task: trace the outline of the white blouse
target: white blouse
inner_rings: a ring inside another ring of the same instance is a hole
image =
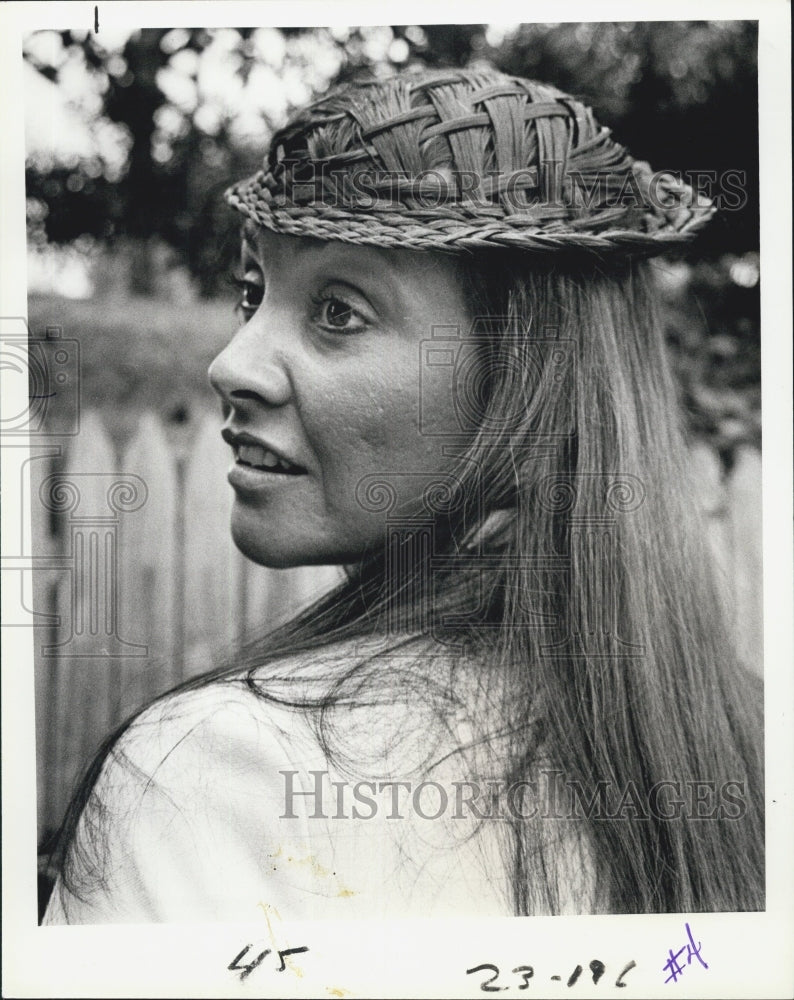
[[[426,698],[385,698],[331,711],[329,733],[335,754],[329,763],[312,722],[312,713],[258,697],[241,682],[214,681],[198,689],[175,694],[147,709],[124,734],[107,760],[79,824],[73,858],[77,884],[71,893],[59,878],[46,913],[44,923],[249,921],[261,917],[262,906],[274,907],[284,920],[408,916],[511,916],[510,882],[503,849],[506,828],[500,819],[477,821],[485,806],[472,800],[461,754],[453,752],[465,742],[465,719],[445,733]],[[588,912],[588,888],[581,859],[567,858],[569,898],[565,912]],[[280,685],[277,693],[284,696],[291,688]],[[427,772],[424,763],[442,761]],[[355,765],[348,775],[345,760]]]

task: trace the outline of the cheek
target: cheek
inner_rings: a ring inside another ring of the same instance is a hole
[[[387,451],[394,441],[399,429],[395,424],[395,417],[400,413],[402,396],[399,385],[387,384],[382,378],[377,377],[360,386],[357,392],[348,396],[346,403],[346,409],[351,436],[351,448],[361,447],[364,454],[372,455]]]
[[[370,359],[364,364],[346,367],[337,378],[324,378],[324,385],[306,399],[304,425],[323,468],[324,477],[327,483],[348,479],[354,473],[366,474],[373,472],[410,471],[413,465],[427,469],[429,455],[440,451],[433,440],[421,434],[419,426],[419,353],[412,350],[401,355],[391,351]]]
[[[346,369],[337,378],[325,378],[323,385],[304,406],[306,428],[320,457],[355,453],[363,443],[369,450],[387,446],[389,438],[388,423],[393,391],[368,369]]]

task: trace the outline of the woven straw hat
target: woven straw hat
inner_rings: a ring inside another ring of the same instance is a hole
[[[275,232],[359,244],[426,250],[458,250],[504,246],[545,253],[574,250],[607,253],[655,254],[690,240],[715,212],[713,205],[671,174],[655,174],[647,163],[636,161],[595,121],[591,109],[556,88],[489,70],[448,70],[432,72],[406,72],[384,80],[352,84],[335,90],[302,111],[274,136],[262,170],[226,192],[227,201],[249,218]]]

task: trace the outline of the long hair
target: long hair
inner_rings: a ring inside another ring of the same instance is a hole
[[[490,518],[500,526],[490,542],[450,572],[430,568],[432,552],[404,559],[396,585],[391,562],[382,553],[319,606],[282,631],[283,649],[306,649],[361,635],[398,618],[403,597],[426,601],[436,634],[464,647],[482,669],[490,709],[481,739],[500,733],[501,778],[512,784],[557,770],[568,787],[585,788],[592,797],[605,782],[603,810],[580,816],[576,832],[595,871],[595,912],[642,912],[748,910],[762,908],[764,864],[761,685],[739,664],[712,575],[697,504],[691,491],[675,394],[647,264],[601,267],[579,261],[531,266],[519,255],[497,254],[466,262],[467,285],[482,317],[504,317],[500,331],[490,330],[481,429],[458,465],[456,499],[448,505],[459,513],[440,554],[467,551],[467,541]],[[558,912],[560,888],[550,876],[557,840],[534,824],[520,820],[512,825],[514,912]],[[660,808],[658,794],[668,786],[687,799],[677,817]],[[324,709],[345,697],[340,683],[317,707]],[[693,798],[698,785],[713,797],[702,809]],[[734,811],[719,796],[729,790],[743,801]],[[362,698],[361,664],[354,670],[356,699]],[[261,648],[253,652],[251,679],[261,664]],[[435,577],[435,592],[429,598],[427,582]],[[567,365],[569,378],[555,379]]]
[[[764,907],[763,765],[760,685],[739,663],[708,562],[649,265],[628,256],[605,263],[583,252],[551,257],[509,249],[469,250],[457,254],[461,285],[476,321],[444,346],[455,355],[456,340],[474,349],[458,351],[451,375],[462,430],[453,470],[428,483],[423,511],[400,518],[400,500],[378,471],[359,487],[362,505],[394,505],[386,512],[383,546],[347,570],[347,580],[308,610],[235,654],[229,664],[185,686],[221,684],[245,674],[250,694],[311,711],[328,758],[356,767],[336,740],[338,713],[384,693],[382,657],[330,669],[337,643],[381,637],[381,652],[424,640],[464,664],[468,696],[479,721],[472,744],[483,749],[475,764],[514,789],[531,789],[546,781],[541,812],[512,814],[499,828],[515,914],[558,913],[564,907],[559,833],[578,843],[583,864],[591,870],[590,912],[752,911]],[[73,834],[105,757],[124,728],[108,741],[66,815],[64,880],[76,890],[83,847]],[[441,677],[419,669],[405,681],[437,706],[439,723],[463,686],[464,668]],[[327,665],[331,681],[309,696],[279,670],[287,657],[304,654]],[[561,817],[549,809],[549,775],[573,796]]]
[[[603,796],[598,808],[505,823],[505,850],[516,914],[559,912],[562,887],[555,875],[556,821],[578,840],[594,878],[593,912],[672,912],[762,909],[764,859],[761,698],[757,683],[738,663],[704,549],[697,506],[689,490],[676,399],[646,263],[610,264],[609,271],[577,259],[545,266],[504,251],[464,260],[462,280],[485,330],[474,338],[480,355],[474,403],[481,407],[481,429],[463,452],[436,522],[443,524],[430,547],[411,547],[397,574],[386,550],[348,570],[348,580],[308,611],[234,656],[233,666],[190,682],[192,688],[247,671],[250,693],[316,711],[319,736],[330,759],[344,752],[334,744],[334,713],[377,693],[384,683],[382,662],[359,660],[314,699],[280,681],[275,695],[267,684],[285,655],[312,651],[332,662],[334,643],[380,634],[396,649],[422,629],[479,665],[485,701],[479,741],[500,748],[490,771],[512,786],[556,774],[565,787]],[[672,815],[658,805],[662,786],[684,800]],[[423,683],[432,696],[432,678],[411,675],[410,684]],[[450,691],[437,691],[440,713]],[[400,630],[407,604],[414,618]],[[497,528],[473,543],[489,523]],[[74,806],[72,833],[81,809]]]

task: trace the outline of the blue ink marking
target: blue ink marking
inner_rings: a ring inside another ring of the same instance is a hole
[[[702,942],[695,943],[690,926],[687,922],[685,926],[688,938],[688,943],[683,945],[681,949],[675,952],[671,949],[668,950],[668,960],[662,970],[670,973],[664,982],[676,982],[692,962],[693,958],[697,958],[703,968],[708,969],[708,965],[701,956]],[[686,951],[686,966],[680,964],[678,960]]]
[[[700,952],[702,945],[700,941],[696,946],[695,944],[690,926],[687,922],[685,925],[687,933],[690,942],[686,945],[687,951],[687,965],[691,963],[693,956],[697,958],[703,968],[708,969],[708,965],[703,959],[700,954]]]
[[[674,954],[671,948],[669,951],[669,958],[662,971],[670,971],[670,975],[665,980],[665,984],[671,981],[676,982],[679,976],[683,974],[684,970],[678,963],[677,959],[686,950],[683,946],[679,951]]]

